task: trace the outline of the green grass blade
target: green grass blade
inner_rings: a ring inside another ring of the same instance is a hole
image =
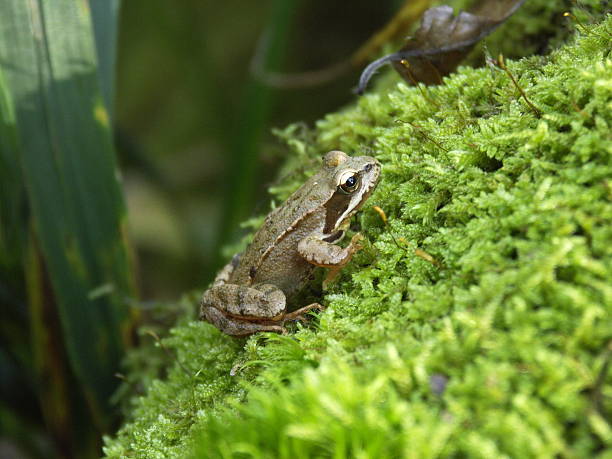
[[[113,119],[114,107],[115,69],[116,55],[117,25],[117,17],[120,4],[120,0],[89,0],[96,46],[98,66],[98,72],[102,94],[111,119]]]
[[[37,242],[41,249],[60,317],[70,363],[101,423],[103,409],[116,384],[114,375],[125,344],[129,318],[125,299],[133,293],[132,282],[124,236],[125,207],[118,181],[107,111],[101,93],[91,17],[87,2],[75,0],[32,1],[6,0],[0,20],[0,66],[12,98],[20,147],[15,153],[20,163]]]
[[[23,184],[18,158],[15,153],[18,145],[14,111],[11,97],[4,77],[0,68],[0,231],[0,303],[5,304],[18,302],[22,299],[16,290],[20,290],[22,274],[21,267],[25,237],[28,233],[24,230],[25,218],[23,210],[25,199]]]

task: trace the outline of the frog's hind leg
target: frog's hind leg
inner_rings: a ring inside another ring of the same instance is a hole
[[[359,233],[354,235],[346,249],[334,244],[314,236],[310,236],[303,239],[298,243],[297,249],[299,254],[308,262],[316,266],[331,268],[340,268],[350,261],[354,253],[362,248],[362,244],[363,236]]]
[[[286,304],[286,297],[282,290],[271,284],[256,284],[252,286],[225,283],[220,281],[204,292],[201,303],[200,318],[211,323],[228,335],[237,336],[244,336],[264,331],[286,333],[284,326],[285,321],[304,320],[303,314],[313,309],[323,309],[320,304],[314,303],[289,313],[285,314]]]
[[[263,320],[272,320],[281,315],[285,310],[286,301],[284,293],[277,287],[271,284],[257,284],[252,286],[223,283],[219,285],[214,285],[203,294],[201,303],[203,308],[207,306],[213,307],[237,319],[258,321]]]
[[[215,284],[202,295],[200,318],[209,322],[225,333],[235,336],[247,335],[262,331],[270,331],[284,333],[284,328],[282,327],[286,301],[284,293],[274,285],[268,284],[260,284],[251,286],[221,283]]]
[[[215,325],[218,329],[227,334],[233,336],[247,336],[259,332],[265,331],[285,334],[286,330],[283,326],[277,325],[269,325],[242,320],[237,320],[225,314],[216,308],[211,306],[202,306],[201,318]]]

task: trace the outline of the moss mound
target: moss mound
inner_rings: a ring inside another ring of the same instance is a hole
[[[612,189],[612,62],[610,55],[611,18],[581,31],[573,42],[545,57],[528,58],[506,64],[540,115],[527,104],[505,72],[499,70],[463,68],[439,87],[417,88],[381,81],[381,89],[359,99],[355,106],[321,120],[313,132],[294,125],[282,133],[296,153],[285,167],[294,175],[273,191],[280,201],[318,164],[320,153],[336,147],[351,153],[373,153],[383,164],[383,179],[374,196],[355,220],[369,242],[323,296],[327,309],[312,323],[287,336],[258,335],[242,341],[221,335],[214,327],[185,317],[170,333],[154,358],[131,355],[132,362],[167,359],[162,351],[173,353],[164,379],[150,380],[146,395],[131,399],[129,421],[104,447],[107,457],[397,457],[610,457],[612,453],[612,378],[608,369],[612,353]],[[385,224],[373,206],[383,209],[389,222]],[[143,370],[131,373],[132,382],[142,376]],[[196,297],[184,303],[195,310]]]

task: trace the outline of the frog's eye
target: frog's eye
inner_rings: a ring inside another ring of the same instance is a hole
[[[338,186],[340,191],[345,192],[343,193],[349,194],[353,192],[358,188],[359,184],[359,176],[355,172],[351,171],[345,171],[340,177],[339,184]]]

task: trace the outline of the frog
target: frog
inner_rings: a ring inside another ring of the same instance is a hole
[[[375,158],[368,156],[350,156],[343,151],[333,150],[323,156],[321,169],[312,176],[283,203],[268,214],[243,253],[236,255],[219,273],[201,298],[200,319],[208,322],[230,336],[246,336],[261,332],[286,333],[285,322],[304,320],[306,312],[324,309],[320,303],[313,303],[289,312],[286,304],[312,279],[313,270],[318,267],[330,268],[331,275],[343,268],[362,247],[364,238],[359,232],[354,235],[346,247],[338,245],[349,228],[350,220],[377,187],[382,166]]]

